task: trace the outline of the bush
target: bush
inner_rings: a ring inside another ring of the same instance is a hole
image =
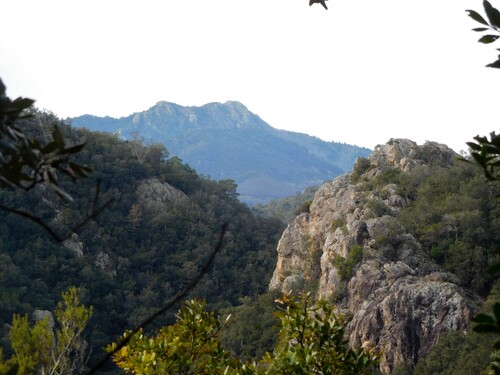
[[[346,258],[339,255],[336,255],[332,260],[332,264],[338,271],[339,276],[342,281],[350,279],[357,264],[362,260],[363,256],[363,248],[360,244],[355,244],[350,247]]]
[[[350,183],[353,184],[357,183],[362,175],[374,167],[372,165],[368,158],[360,157],[358,158],[357,158],[353,168],[353,170],[350,177]]]

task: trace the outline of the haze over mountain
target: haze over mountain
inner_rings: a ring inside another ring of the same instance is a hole
[[[274,129],[259,117],[251,112],[241,103],[234,101],[223,103],[211,103],[198,107],[186,107],[172,103],[161,101],[148,110],[117,119],[109,117],[99,117],[88,115],[72,118],[73,126],[120,134],[123,139],[142,138],[147,143],[162,143],[171,155],[176,155],[200,173],[217,180],[224,179],[232,179],[237,182],[241,200],[250,203],[264,203],[273,198],[284,198],[313,185],[319,185],[351,169],[358,156],[369,156],[370,149],[334,142],[327,142],[305,134]]]

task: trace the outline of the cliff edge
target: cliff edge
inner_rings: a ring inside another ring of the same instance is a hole
[[[454,275],[445,271],[431,259],[421,243],[407,231],[397,215],[410,203],[397,184],[391,181],[391,175],[409,173],[415,168],[431,164],[447,167],[457,155],[447,146],[431,142],[420,145],[406,139],[391,139],[388,143],[377,147],[369,158],[359,158],[352,172],[345,174],[322,186],[315,195],[308,212],[300,214],[286,229],[278,245],[278,260],[269,288],[286,292],[308,290],[335,303],[341,311],[351,318],[347,328],[350,344],[358,346],[372,340],[383,353],[381,371],[389,374],[398,364],[407,363],[412,366],[434,346],[441,335],[450,330],[465,330],[478,307],[479,298],[458,285]]]

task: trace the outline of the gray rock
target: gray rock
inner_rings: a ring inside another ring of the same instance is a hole
[[[456,154],[446,146],[430,142],[420,146],[414,142],[402,139],[391,139],[386,145],[378,146],[369,158],[371,166],[354,184],[350,183],[350,173],[338,177],[319,188],[310,206],[310,212],[299,216],[288,226],[278,244],[278,260],[269,288],[289,292],[289,288],[300,286],[309,289],[314,285],[318,285],[317,296],[335,300],[338,308],[352,318],[346,330],[352,345],[360,346],[370,341],[374,342],[383,353],[381,367],[382,373],[390,373],[395,366],[403,362],[414,364],[436,344],[439,337],[448,330],[465,330],[471,318],[477,310],[480,299],[454,283],[456,278],[443,270],[430,259],[423,247],[404,227],[398,220],[398,214],[407,204],[394,183],[383,185],[369,184],[374,178],[390,168],[406,173],[413,168],[431,163],[444,166],[451,163]],[[347,257],[355,244],[363,248],[363,258],[354,269],[349,280],[341,280],[338,271],[332,263],[336,256]]]
[[[173,205],[186,202],[188,199],[187,195],[183,192],[175,188],[166,182],[162,182],[155,178],[145,180],[140,183],[136,191],[137,198],[140,205],[146,211],[158,212],[173,207]]]
[[[49,319],[49,328],[53,328],[55,324],[54,318],[52,312],[51,312],[47,310],[35,310],[32,314],[32,319],[36,322],[41,321],[45,319]]]

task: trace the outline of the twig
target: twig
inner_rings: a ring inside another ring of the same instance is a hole
[[[63,242],[64,238],[60,237],[52,228],[39,217],[32,214],[26,211],[13,208],[0,204],[0,209],[12,213],[22,216],[34,222],[44,228],[55,240],[59,242]]]
[[[97,203],[100,192],[100,180],[98,180],[96,184],[96,191],[93,202],[92,210],[89,216],[88,216],[68,230],[68,231],[65,235],[61,236],[54,231],[43,219],[27,211],[21,210],[14,208],[6,206],[0,203],[0,209],[5,211],[19,215],[28,219],[39,225],[44,229],[58,242],[63,242],[68,239],[76,232],[82,227],[87,224],[90,220],[94,219],[105,209],[113,202],[114,198],[107,200],[104,204],[97,208]]]

